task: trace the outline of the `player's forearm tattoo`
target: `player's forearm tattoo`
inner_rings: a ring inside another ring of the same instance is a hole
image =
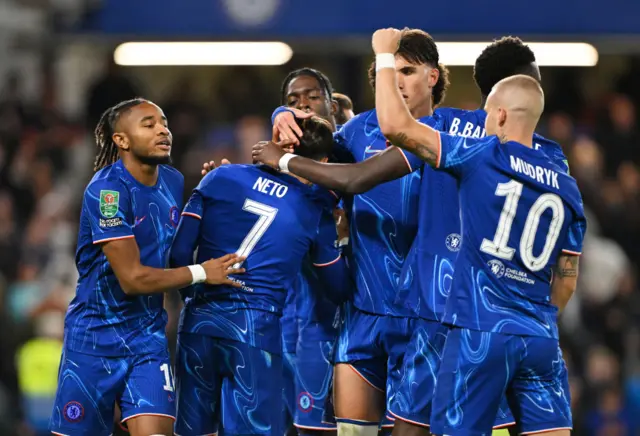
[[[579,256],[561,256],[556,267],[556,272],[558,276],[562,278],[569,277],[576,277],[578,274],[578,268]]]
[[[437,154],[426,146],[411,139],[404,133],[401,132],[388,138],[391,143],[397,146],[413,153],[425,160],[429,165],[434,166],[437,164]]]

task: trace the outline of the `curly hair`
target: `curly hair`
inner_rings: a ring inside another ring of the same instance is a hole
[[[474,71],[474,79],[483,96],[487,96],[495,84],[501,80],[507,77],[518,74],[524,74],[539,79],[539,73],[537,69],[533,64],[536,60],[534,53],[519,37],[506,36],[496,40],[485,48],[475,62]]]

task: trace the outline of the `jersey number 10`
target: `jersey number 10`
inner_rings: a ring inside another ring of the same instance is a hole
[[[545,193],[540,196],[529,210],[520,240],[519,253],[524,264],[530,271],[535,272],[544,268],[547,264],[560,233],[564,220],[564,209],[562,201],[558,195],[551,193]],[[512,180],[506,183],[499,183],[495,192],[496,196],[506,197],[493,240],[483,239],[480,249],[483,252],[507,261],[511,261],[515,253],[515,249],[507,246],[524,184]],[[533,248],[541,216],[547,209],[551,209],[553,215],[547,233],[544,246],[541,253],[536,257],[533,253]]]

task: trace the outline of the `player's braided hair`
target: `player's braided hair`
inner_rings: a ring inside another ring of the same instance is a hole
[[[412,29],[407,28],[403,29],[399,47],[396,54],[413,64],[426,64],[439,70],[440,74],[438,81],[432,91],[434,105],[440,104],[444,99],[449,84],[448,73],[448,69],[443,65],[439,63],[439,53],[435,42],[431,35],[420,29]],[[370,66],[368,73],[370,86],[375,90],[375,81],[376,77],[375,64],[375,59]]]
[[[95,129],[95,140],[99,150],[94,161],[94,171],[98,171],[106,166],[113,164],[118,160],[118,148],[112,138],[114,133],[114,129],[117,122],[121,115],[133,107],[148,101],[142,98],[136,98],[129,100],[123,101],[105,111],[102,115]]]
[[[333,87],[328,77],[320,71],[309,67],[304,67],[290,72],[285,78],[281,87],[281,104],[286,106],[286,96],[287,88],[292,80],[300,76],[305,76],[314,77],[322,87],[325,93],[327,98],[331,101],[333,97]]]
[[[495,84],[501,80],[507,77],[518,74],[532,75],[532,69],[531,64],[536,61],[533,51],[518,37],[506,36],[496,40],[485,48],[476,60],[474,68],[474,79],[483,96],[487,97]]]

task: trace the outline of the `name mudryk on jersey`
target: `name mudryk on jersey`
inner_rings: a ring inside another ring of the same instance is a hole
[[[533,179],[541,183],[559,190],[560,189],[558,181],[558,173],[550,169],[531,164],[518,157],[510,156],[510,165],[511,169],[519,173],[524,174]]]

